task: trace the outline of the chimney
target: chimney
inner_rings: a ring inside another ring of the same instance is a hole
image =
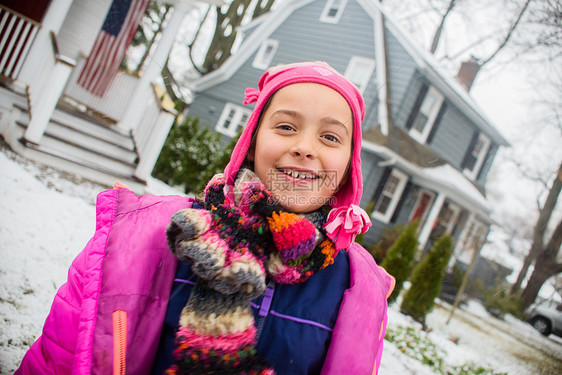
[[[479,60],[472,55],[468,61],[462,62],[457,75],[457,80],[464,86],[467,91],[469,91],[473,84],[477,74],[480,68]]]

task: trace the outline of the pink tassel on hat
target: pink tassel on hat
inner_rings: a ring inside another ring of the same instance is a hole
[[[354,240],[356,235],[363,233],[365,233],[372,224],[368,214],[358,205],[352,204],[348,207],[340,207],[332,209],[329,213],[325,227],[328,237],[333,240],[337,250],[348,248]]]
[[[260,92],[259,90],[252,88],[248,87],[245,91],[245,99],[243,103],[243,105],[251,104],[252,103],[256,102],[259,96]]]

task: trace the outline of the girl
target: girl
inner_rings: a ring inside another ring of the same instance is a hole
[[[47,373],[87,373],[173,374],[177,373],[288,374],[370,374],[378,371],[386,325],[386,299],[393,289],[394,281],[353,238],[371,225],[368,215],[358,206],[362,195],[361,152],[361,124],[364,114],[363,98],[355,87],[325,63],[300,63],[271,68],[260,79],[259,90],[247,89],[245,104],[256,102],[255,108],[237,144],[224,173],[211,179],[201,200],[181,197],[136,196],[129,190],[121,187],[98,195],[96,233],[70,267],[67,283],[60,287],[40,337],[28,351],[17,374]]]

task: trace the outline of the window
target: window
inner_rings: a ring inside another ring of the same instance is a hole
[[[371,59],[366,58],[357,56],[353,56],[350,61],[348,65],[345,73],[345,77],[350,81],[363,93],[368,84],[375,67],[375,61]]]
[[[217,131],[226,135],[232,137],[236,136],[240,129],[244,127],[251,113],[250,111],[242,107],[227,103],[220,117],[216,127]]]
[[[320,21],[330,23],[338,23],[340,19],[347,2],[347,0],[328,0],[328,1],[324,9],[320,18]]]
[[[469,178],[473,180],[476,178],[483,164],[486,155],[489,149],[490,145],[490,139],[486,136],[484,134],[480,133],[473,146],[468,152],[465,159],[463,173]]]
[[[389,222],[403,192],[408,178],[406,174],[395,169],[393,169],[388,178],[380,195],[377,200],[372,216],[377,219],[387,223]]]
[[[409,135],[421,143],[425,143],[439,113],[444,98],[442,94],[437,91],[434,87],[430,87],[427,92],[411,124]]]
[[[422,228],[424,225],[435,198],[435,194],[426,190],[420,190],[416,203],[410,217],[409,221],[419,220],[418,228]]]
[[[431,235],[432,238],[437,238],[445,234],[452,234],[454,227],[457,222],[458,217],[460,212],[460,208],[458,205],[448,202],[446,202],[443,206],[440,212],[434,229]]]
[[[261,69],[265,70],[269,67],[277,49],[279,44],[278,40],[267,39],[269,40],[264,41],[254,59],[252,66],[257,69]]]

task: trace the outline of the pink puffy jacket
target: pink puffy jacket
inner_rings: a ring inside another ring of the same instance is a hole
[[[27,352],[16,374],[150,374],[159,339],[177,264],[176,259],[168,249],[165,232],[171,216],[178,210],[192,205],[193,199],[178,196],[162,197],[148,195],[138,197],[129,190],[121,188],[102,192],[98,195],[96,233],[73,262],[68,273],[68,280],[58,291],[44,326],[42,334]],[[356,243],[349,248],[350,270],[350,288],[345,292],[322,374],[376,374],[380,360],[386,324],[386,298],[393,289],[394,279],[375,263],[370,255]]]

